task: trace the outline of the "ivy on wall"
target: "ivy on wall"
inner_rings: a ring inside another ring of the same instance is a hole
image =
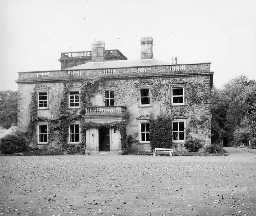
[[[149,122],[150,122],[150,141],[151,147],[152,149],[157,148],[171,148],[172,146],[172,125],[173,117],[169,116],[160,116],[155,119],[151,118]]]
[[[81,88],[81,112],[80,112],[82,115],[85,114],[85,108],[91,106],[92,106],[90,99],[95,92],[99,89],[99,87],[103,80],[103,78],[95,80],[88,80],[83,82]]]
[[[201,81],[197,80],[192,82],[190,82],[187,86],[186,84],[186,88],[185,92],[187,100],[189,105],[200,104],[205,103],[209,103],[210,98],[211,94],[211,93],[206,91],[206,89],[205,89],[207,85]]]
[[[59,109],[59,114],[57,119],[52,119],[42,118],[38,117],[38,110],[37,103],[38,103],[36,87],[34,89],[31,100],[30,109],[31,116],[28,131],[28,135],[29,139],[35,147],[37,142],[36,128],[39,121],[48,123],[49,131],[48,142],[49,140],[49,150],[54,148],[68,153],[76,153],[84,151],[86,147],[86,130],[93,128],[98,128],[103,126],[109,128],[114,128],[120,131],[122,148],[123,150],[127,150],[126,141],[126,129],[127,121],[119,121],[105,124],[101,124],[90,122],[86,122],[83,117],[83,115],[85,112],[85,108],[92,105],[90,99],[94,93],[98,90],[101,83],[102,83],[102,78],[97,80],[88,80],[83,82],[81,88],[81,110],[79,114],[79,112],[69,109],[69,92],[73,85],[73,83],[69,81],[64,83],[63,93],[60,104]],[[69,125],[76,121],[80,121],[81,133],[81,143],[72,145],[68,143]],[[129,118],[126,115],[125,118]]]

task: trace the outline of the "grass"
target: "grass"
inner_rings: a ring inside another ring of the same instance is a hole
[[[96,156],[71,155],[55,156],[14,156],[10,157],[6,156],[0,157],[0,215],[104,215],[206,215],[255,215],[256,209],[256,154],[233,150],[229,156],[193,157],[160,157],[133,155],[124,155],[116,156],[112,155]]]

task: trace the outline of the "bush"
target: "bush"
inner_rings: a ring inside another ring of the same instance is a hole
[[[17,134],[12,134],[8,135],[1,139],[1,143],[0,148],[1,153],[6,154],[10,154],[23,152],[28,150],[27,141],[24,134],[19,132],[15,133]]]
[[[222,146],[216,144],[212,144],[212,145],[207,146],[205,150],[205,152],[212,154],[217,153],[223,153],[224,152]]]
[[[69,145],[65,148],[64,153],[67,154],[85,154],[85,147],[83,143],[79,143],[81,144],[77,144]]]
[[[184,145],[186,149],[190,152],[198,152],[201,147],[202,149],[202,144],[200,140],[198,139],[190,139],[186,141],[185,145]]]

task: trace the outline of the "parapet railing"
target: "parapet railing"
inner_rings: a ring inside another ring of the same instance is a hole
[[[96,114],[122,114],[126,112],[126,107],[122,106],[114,106],[110,107],[100,106],[95,106],[91,107],[86,107],[85,110],[85,115]]]
[[[19,76],[18,81],[35,80],[45,80],[64,79],[87,78],[92,79],[98,77],[102,77],[118,75],[131,75],[164,74],[190,73],[210,73],[210,63],[198,63],[196,64],[186,64],[164,65],[151,66],[133,67],[107,68],[83,69],[67,70],[43,71],[23,72],[19,72]]]
[[[89,55],[89,58],[92,54],[92,52],[90,51],[77,51],[75,52],[65,52],[61,53],[61,57],[70,57],[68,58],[73,57],[88,57]]]

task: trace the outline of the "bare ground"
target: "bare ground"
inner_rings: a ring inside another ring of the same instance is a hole
[[[256,154],[230,148],[230,156],[187,157],[117,156],[110,155],[98,156],[37,156],[23,157],[19,156],[5,157],[0,157],[0,215],[123,215],[157,215],[192,215],[256,215]]]

